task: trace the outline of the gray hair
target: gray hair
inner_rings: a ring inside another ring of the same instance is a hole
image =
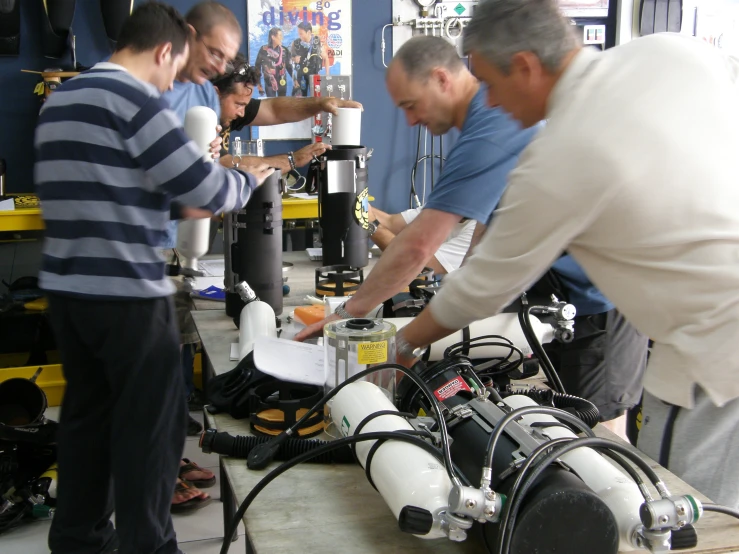
[[[442,66],[454,74],[465,67],[454,46],[442,37],[434,36],[416,36],[404,43],[393,58],[393,62],[400,62],[405,70],[409,78],[423,81],[427,81],[433,69]]]
[[[481,0],[477,6],[473,17],[465,29],[463,39],[463,50],[466,55],[474,50],[505,74],[509,72],[513,55],[520,52],[532,52],[538,57],[544,67],[551,72],[557,71],[568,54],[581,45],[569,21],[563,15],[553,0]]]

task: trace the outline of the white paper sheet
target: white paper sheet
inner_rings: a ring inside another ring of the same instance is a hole
[[[225,259],[214,259],[212,260],[203,260],[198,263],[199,270],[205,274],[205,277],[223,277],[225,274]]]
[[[254,350],[254,360],[258,369],[267,374],[286,381],[320,386],[324,386],[324,348],[321,346],[289,340],[261,336],[256,339]]]
[[[317,199],[317,195],[311,195],[308,193],[291,193],[290,196],[295,198],[302,199],[306,199],[308,200],[313,199]]]
[[[239,361],[239,344],[237,343],[231,343],[230,348],[230,355],[229,360],[232,361]]]

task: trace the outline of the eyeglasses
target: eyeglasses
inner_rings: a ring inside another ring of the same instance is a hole
[[[244,76],[250,66],[248,62],[235,64],[232,60],[226,63],[224,76],[235,76],[237,75]]]
[[[209,46],[203,39],[201,34],[196,31],[197,39],[201,42],[208,52],[213,61],[219,64],[226,62],[226,57],[223,53],[216,49]]]

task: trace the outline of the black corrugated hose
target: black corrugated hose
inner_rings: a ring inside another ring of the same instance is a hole
[[[547,389],[529,389],[522,391],[516,391],[515,394],[521,394],[529,397],[541,405],[547,406],[548,405],[568,412],[576,416],[592,428],[600,421],[600,416],[598,408],[591,402],[585,399],[571,395],[561,393]]]
[[[245,436],[234,436],[224,432],[220,432],[210,429],[201,434],[200,445],[204,453],[215,453],[238,458],[247,458],[252,449],[259,445],[268,443],[273,437]],[[280,461],[287,461],[307,452],[314,450],[330,442],[314,439],[303,439],[287,438],[280,446],[274,459]],[[356,462],[350,446],[345,447],[313,457],[309,461],[313,463],[354,463]]]

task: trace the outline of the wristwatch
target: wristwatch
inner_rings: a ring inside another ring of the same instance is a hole
[[[342,302],[334,311],[334,314],[338,315],[341,319],[351,319],[355,317],[345,309],[346,302]]]
[[[414,359],[419,358],[424,355],[428,348],[428,346],[422,347],[414,347],[406,340],[401,332],[395,336],[396,356],[404,358],[409,358]]]
[[[294,155],[292,151],[287,152],[287,156],[291,170],[291,171],[295,171],[296,169],[295,161],[294,159]]]
[[[380,226],[380,222],[379,219],[375,219],[375,220],[369,223],[368,228],[369,236],[371,236],[375,234]]]

